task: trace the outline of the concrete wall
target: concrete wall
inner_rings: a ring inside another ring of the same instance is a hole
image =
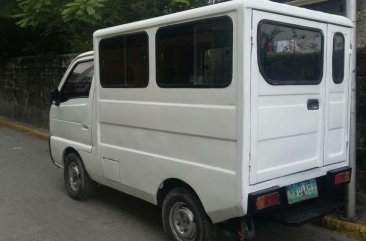
[[[357,29],[357,43],[359,48],[366,47],[366,0],[359,0],[357,1],[358,7],[357,5],[358,10]]]
[[[27,57],[14,58],[8,61],[5,67],[0,68],[0,115],[17,121],[27,123],[42,128],[48,128],[49,123],[48,120],[50,101],[50,91],[57,86],[72,58],[76,56],[74,53],[69,55],[55,56]]]
[[[357,0],[358,7],[357,36],[358,53],[357,64],[358,62],[357,75],[357,168],[357,188],[359,200],[366,205],[366,0]]]
[[[358,49],[358,56],[357,61],[358,65],[357,72],[357,148],[357,168],[357,186],[358,192],[364,194],[358,196],[362,198],[364,203],[366,203],[366,48]]]

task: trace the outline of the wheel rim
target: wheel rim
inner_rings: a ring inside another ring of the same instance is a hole
[[[197,226],[195,218],[193,213],[185,204],[181,202],[178,202],[174,204],[170,210],[169,217],[169,221],[171,229],[173,233],[177,240],[182,241],[194,241],[197,235]]]
[[[81,182],[80,168],[79,167],[75,162],[73,162],[69,165],[68,172],[69,176],[69,180],[70,186],[73,191],[77,192],[80,190]]]

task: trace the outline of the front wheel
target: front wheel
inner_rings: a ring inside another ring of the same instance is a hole
[[[177,188],[169,192],[164,201],[162,209],[162,220],[165,231],[170,241],[216,241],[216,227],[211,222],[207,216],[204,209],[196,196],[186,189],[181,188]]]
[[[71,153],[66,156],[65,160],[64,173],[64,178],[67,194],[72,198],[76,200],[86,200],[92,196],[94,189],[93,184],[85,169],[80,157],[76,153]]]

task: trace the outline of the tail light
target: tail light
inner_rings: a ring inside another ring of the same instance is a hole
[[[328,171],[327,176],[328,184],[326,185],[335,186],[346,184],[350,182],[352,171],[352,169],[348,167],[345,167],[337,169],[329,171]]]
[[[274,192],[272,193],[267,194],[260,196],[259,195],[256,199],[256,206],[257,210],[261,210],[270,207],[275,206],[280,204],[280,196],[279,192]]]
[[[346,183],[350,182],[350,179],[351,175],[350,171],[345,171],[347,172],[342,172],[335,175],[334,184],[337,185]]]

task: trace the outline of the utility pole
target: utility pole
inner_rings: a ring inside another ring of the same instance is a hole
[[[352,169],[352,174],[351,181],[347,188],[346,205],[346,218],[351,221],[356,219],[356,52],[357,48],[356,37],[357,4],[356,0],[345,0],[346,4],[346,16],[353,22],[354,26],[352,30],[351,41],[352,52],[351,67],[351,104],[350,122],[349,153],[350,166]]]

